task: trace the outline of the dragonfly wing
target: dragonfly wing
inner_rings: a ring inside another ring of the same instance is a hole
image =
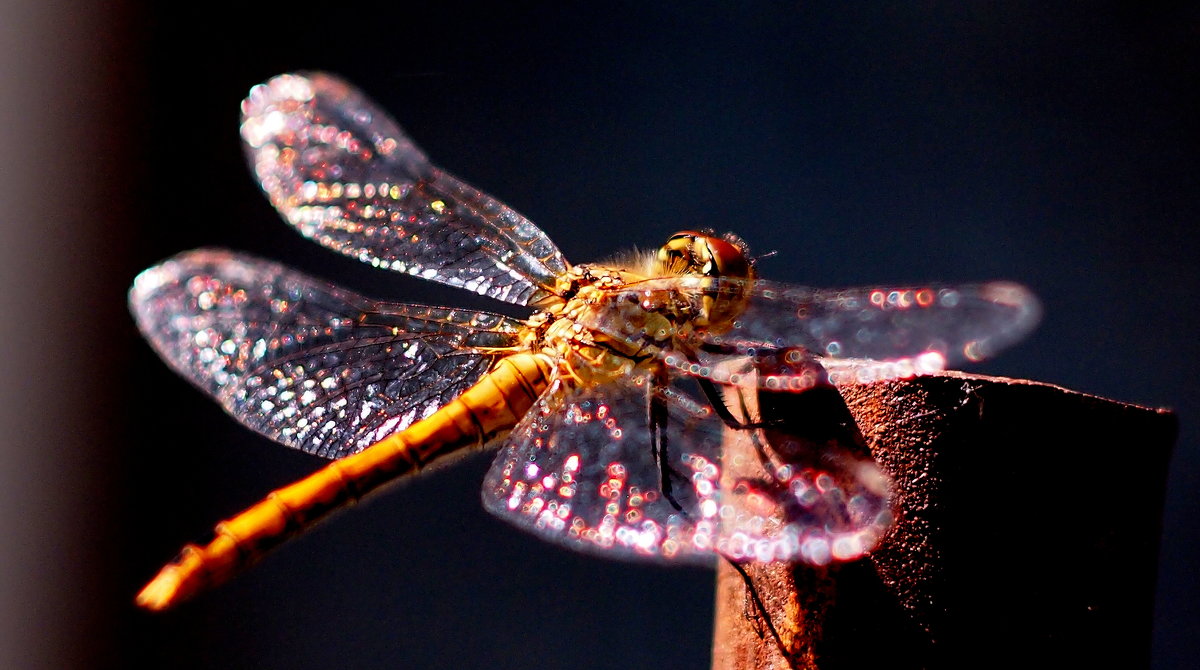
[[[433,166],[391,118],[352,86],[325,73],[282,75],[252,89],[244,104],[241,131],[253,170],[272,203],[293,227],[326,247],[377,266],[452,285],[516,304],[532,304],[549,294],[568,264],[547,236],[523,216],[493,198]]]
[[[476,382],[515,340],[520,323],[499,315],[422,306],[375,302],[276,264],[229,251],[204,249],[184,253],[140,274],[130,292],[130,305],[140,329],[156,350],[176,371],[219,401],[230,414],[249,427],[281,443],[328,459],[352,454],[432,413]]]
[[[750,302],[724,340],[742,346],[801,346],[822,357],[885,360],[914,357],[929,352],[940,353],[948,363],[983,360],[1028,335],[1040,317],[1040,306],[1034,295],[1019,284],[1000,282],[956,286],[874,287],[850,289],[813,289],[757,280],[750,292]]]
[[[648,383],[642,378],[582,390],[556,381],[508,437],[484,481],[483,506],[496,515],[547,540],[575,550],[632,559],[675,559],[687,562],[708,562],[711,558],[702,530],[699,538],[696,525],[697,503],[689,481],[678,481],[673,494],[683,510],[677,510],[661,493],[660,471],[652,451],[647,410]],[[680,431],[672,421],[668,428],[668,445]],[[719,446],[721,426],[708,425],[718,433],[710,438]]]
[[[856,558],[872,548],[890,521],[885,479],[873,462],[831,445],[818,449],[780,448],[792,456],[786,463],[765,464],[765,451],[754,442],[766,438],[760,431],[727,429],[708,407],[675,389],[658,390],[668,407],[668,420],[663,433],[672,501],[663,495],[662,476],[651,443],[647,404],[648,384],[636,379],[585,390],[556,382],[511,434],[484,481],[483,502],[488,511],[552,542],[580,551],[630,559],[708,563],[715,552],[736,560],[804,561],[819,564]]]
[[[669,367],[724,383],[738,384],[752,376],[729,377],[738,366],[724,365],[736,359],[801,349],[819,356],[838,382],[849,376],[862,381],[885,377],[903,377],[940,370],[948,364],[982,360],[1026,336],[1037,323],[1041,309],[1034,295],[1020,285],[1002,282],[955,286],[885,287],[850,289],[815,289],[772,282],[685,276],[647,280],[620,288],[607,301],[613,311],[598,310],[586,316],[589,327],[637,344],[646,344],[645,328],[625,317],[619,306],[635,300],[650,310],[666,305],[700,311],[703,299],[745,300],[744,310],[725,330],[684,335],[689,353],[663,349],[660,354]],[[800,354],[792,376],[783,360],[770,362],[775,374],[753,376],[761,386],[796,389],[809,384],[810,368]]]

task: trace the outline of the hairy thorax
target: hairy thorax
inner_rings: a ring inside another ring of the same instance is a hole
[[[608,382],[618,378],[633,376],[656,369],[655,353],[679,334],[680,328],[686,326],[689,315],[668,305],[647,310],[636,289],[637,284],[646,280],[646,276],[638,272],[597,265],[578,265],[560,277],[555,299],[545,304],[528,322],[530,329],[526,346],[558,361],[557,375],[584,385]]]

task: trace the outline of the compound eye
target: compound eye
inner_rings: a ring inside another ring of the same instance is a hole
[[[706,247],[712,269],[703,273],[712,276],[719,276],[735,278],[751,278],[753,273],[752,266],[743,249],[723,239],[706,235],[702,240]]]

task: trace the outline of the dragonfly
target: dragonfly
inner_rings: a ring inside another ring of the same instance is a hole
[[[162,359],[246,426],[286,446],[331,460],[326,466],[217,525],[207,545],[187,545],[136,597],[140,606],[162,610],[230,578],[272,549],[343,507],[422,469],[485,447],[500,446],[481,489],[486,510],[555,544],[611,558],[689,563],[783,561],[821,565],[860,558],[876,547],[893,522],[891,482],[868,455],[836,441],[796,448],[778,444],[779,427],[752,410],[755,399],[935,372],[950,363],[981,360],[1026,335],[1038,320],[1039,305],[1029,290],[1010,282],[817,290],[762,279],[746,243],[732,234],[686,231],[672,235],[656,253],[634,253],[603,264],[570,265],[547,235],[515,210],[435,166],[384,111],[351,85],[327,73],[283,74],[253,88],[242,104],[241,132],[251,169],[274,207],[301,234],[332,250],[388,270],[439,282],[529,309],[527,319],[482,311],[374,300],[262,258],[223,249],[198,249],[178,255],[140,273],[129,292],[130,308],[142,333]]]

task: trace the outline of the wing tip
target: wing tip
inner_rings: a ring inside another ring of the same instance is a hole
[[[1013,323],[1009,331],[1014,339],[1018,339],[1032,330],[1040,321],[1042,314],[1041,302],[1033,291],[1021,284],[1009,281],[995,281],[983,285],[980,290],[980,295],[985,299],[995,304],[1010,308],[1015,312]]]
[[[128,293],[130,306],[141,304],[165,286],[181,278],[180,268],[225,263],[235,256],[234,252],[220,248],[198,248],[177,254],[140,272],[134,279]]]
[[[143,270],[135,277],[128,293],[128,302],[133,312],[137,313],[137,307],[145,302],[148,297],[157,291],[166,283],[169,272],[166,268],[167,263],[162,263]]]
[[[290,101],[302,103],[310,101],[315,95],[314,78],[322,77],[321,73],[298,72],[281,74],[253,86],[241,105],[243,119],[264,113],[281,102]]]
[[[180,253],[142,271],[135,277],[127,295],[127,305],[142,333],[157,348],[160,341],[154,332],[164,319],[162,300],[169,300],[175,286],[205,271],[211,272],[213,268],[224,268],[227,273],[251,263],[263,263],[262,261],[221,248],[199,248]]]
[[[248,146],[258,149],[288,129],[288,115],[300,107],[315,105],[319,96],[327,96],[339,99],[348,97],[353,90],[347,82],[333,75],[317,71],[303,71],[278,75],[252,87],[241,104],[241,133]]]

